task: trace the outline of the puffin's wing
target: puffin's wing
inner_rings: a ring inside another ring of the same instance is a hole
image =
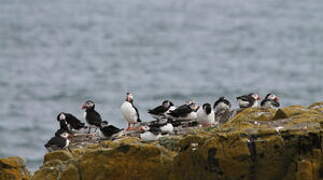
[[[85,125],[85,124],[81,122],[78,118],[71,114],[67,114],[67,116],[66,121],[70,124],[73,129],[77,129],[78,130],[84,127]]]
[[[46,148],[51,147],[56,147],[61,148],[65,147],[66,142],[65,141],[63,138],[61,138],[54,136],[56,137],[52,137],[45,145]]]
[[[149,110],[148,109],[148,113],[155,115],[158,115],[162,113],[164,113],[168,110],[163,106],[159,106],[153,109]]]
[[[169,114],[175,117],[179,117],[180,116],[185,115],[192,112],[193,111],[188,105],[184,105],[182,106],[181,106],[175,109],[175,110],[170,112]]]
[[[109,137],[110,137],[114,134],[115,134],[121,131],[122,130],[112,125],[108,125],[108,126],[103,127],[100,129],[104,136]]]
[[[138,109],[132,104],[132,105],[136,112],[137,116],[137,122],[141,122],[141,121]]]
[[[247,95],[242,95],[244,96],[240,96],[236,98],[244,101],[250,101],[250,99],[251,97]]]
[[[101,115],[97,112],[95,111],[92,112],[94,113],[87,113],[88,119],[92,124],[96,126],[100,126],[102,121]]]

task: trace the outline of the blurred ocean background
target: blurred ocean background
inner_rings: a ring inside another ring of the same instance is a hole
[[[135,101],[144,120],[151,120],[146,110],[157,105],[164,99],[171,99],[177,104],[181,104],[186,100],[192,99],[200,103],[209,102],[213,103],[219,96],[226,96],[233,101],[236,96],[256,91],[263,96],[268,92],[274,92],[279,95],[283,106],[295,104],[308,105],[313,102],[323,100],[323,3],[319,0],[306,1],[294,0],[269,0],[265,1],[251,0],[202,0],[144,0],[121,0],[117,1],[105,0],[0,0],[0,157],[13,156],[20,156],[26,159],[28,167],[34,170],[40,166],[45,149],[44,145],[58,127],[56,116],[60,111],[71,112],[82,119],[81,103],[90,98],[97,103],[97,109],[109,123],[125,128],[126,124],[121,118],[119,108],[125,97],[125,92],[130,91],[135,94]]]

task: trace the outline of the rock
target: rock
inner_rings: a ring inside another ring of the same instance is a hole
[[[64,180],[62,179],[71,180],[80,180],[81,178],[79,170],[74,164],[69,164],[63,171],[61,174],[61,179]]]
[[[59,170],[57,168],[53,167],[44,167],[39,170],[35,172],[31,179],[32,180],[57,180],[59,176]]]
[[[65,161],[73,158],[72,154],[69,152],[65,150],[60,150],[58,151],[50,152],[46,154],[44,158],[44,162],[50,161],[53,160],[58,160]]]
[[[10,157],[6,158],[0,159],[0,180],[26,180],[30,179],[30,175],[28,171],[25,166],[24,162],[21,158],[17,157]]]
[[[46,154],[43,166],[33,175],[32,180],[55,179],[69,179],[73,180],[86,179],[96,180],[105,179],[176,179],[183,180],[187,179],[224,180],[228,179],[257,180],[265,180],[280,179],[285,180],[322,179],[323,175],[323,130],[323,113],[317,110],[322,106],[317,103],[308,107],[300,106],[290,106],[279,109],[251,108],[242,110],[226,122],[218,127],[183,129],[183,135],[167,136],[152,142],[143,142],[135,137],[124,137],[113,141],[108,140],[72,148],[72,153],[65,151],[58,151]]]
[[[314,103],[307,108],[311,109],[319,109],[323,108],[323,102],[317,102],[315,103]]]
[[[285,108],[280,108],[276,113],[273,119],[274,120],[288,118],[292,116],[298,115],[306,113],[312,114],[316,114],[318,113],[314,110],[303,107],[305,106],[296,105],[292,105],[294,106],[283,107]]]

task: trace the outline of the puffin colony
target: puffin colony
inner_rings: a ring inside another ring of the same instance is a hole
[[[86,101],[82,106],[84,110],[84,117],[86,124],[73,115],[69,113],[62,112],[57,115],[57,120],[59,124],[60,128],[55,132],[55,136],[50,139],[45,145],[45,146],[49,152],[61,149],[69,148],[70,143],[73,137],[84,136],[94,137],[100,140],[110,139],[111,140],[117,139],[123,136],[134,136],[139,137],[144,141],[149,141],[156,140],[163,136],[174,135],[185,132],[185,129],[189,128],[210,127],[215,127],[220,124],[224,123],[242,109],[253,107],[273,108],[277,108],[280,106],[279,97],[272,93],[267,94],[263,101],[258,94],[254,93],[237,97],[239,109],[231,109],[231,104],[225,97],[221,97],[211,105],[210,103],[206,103],[200,106],[194,101],[187,101],[184,105],[176,106],[169,100],[165,100],[158,106],[147,111],[155,119],[150,122],[142,122],[138,110],[134,104],[134,97],[132,93],[127,93],[126,98],[120,108],[122,116],[128,123],[128,127],[125,129],[121,129],[112,125],[109,125],[108,121],[104,121],[99,113],[95,109],[95,103],[90,100]]]

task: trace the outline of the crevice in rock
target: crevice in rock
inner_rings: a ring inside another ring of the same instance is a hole
[[[208,151],[208,156],[207,160],[208,164],[208,168],[207,169],[211,172],[221,175],[223,175],[223,173],[221,169],[220,168],[219,160],[217,159],[216,158],[217,149],[215,148],[210,148]]]

